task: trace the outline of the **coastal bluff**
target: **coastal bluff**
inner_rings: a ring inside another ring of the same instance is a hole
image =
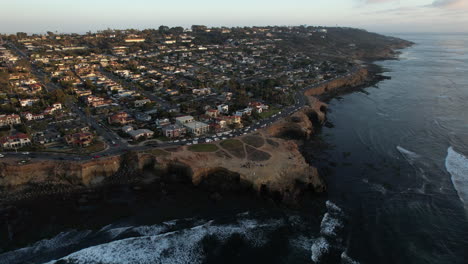
[[[195,185],[213,192],[249,190],[264,195],[274,196],[278,201],[293,204],[305,193],[322,193],[326,191],[325,180],[319,175],[318,171],[305,160],[299,149],[302,140],[310,139],[326,119],[327,105],[320,101],[317,97],[345,87],[354,87],[367,83],[369,76],[367,69],[362,68],[350,75],[305,91],[308,104],[291,115],[253,133],[224,141],[214,143],[216,150],[208,152],[192,151],[189,146],[159,148],[138,152],[132,151],[118,155],[83,161],[72,161],[64,160],[58,161],[34,159],[26,164],[19,164],[15,161],[6,159],[0,162],[0,187],[4,196],[15,193],[30,185],[50,185],[86,188],[111,183],[143,183],[156,180],[166,180],[172,177],[181,177]]]

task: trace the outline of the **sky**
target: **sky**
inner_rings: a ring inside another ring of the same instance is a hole
[[[147,0],[15,0],[11,1],[0,0],[0,33],[13,33],[17,32],[42,33],[49,31],[64,33],[81,33],[106,29],[133,29],[157,28],[161,25],[189,27],[194,24],[201,24],[209,26],[229,26],[303,25],[356,27],[380,33],[395,32],[468,32],[468,0],[281,0],[232,0],[228,1],[216,0],[179,0],[175,1]]]

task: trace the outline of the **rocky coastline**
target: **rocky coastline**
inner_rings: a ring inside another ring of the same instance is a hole
[[[221,193],[225,189],[250,189],[256,193],[269,194],[274,195],[278,201],[288,204],[297,204],[302,194],[306,191],[318,194],[326,192],[326,184],[315,168],[307,163],[300,151],[301,140],[310,139],[314,134],[325,123],[327,107],[326,101],[338,95],[371,86],[385,78],[379,74],[380,70],[374,65],[366,65],[351,75],[334,80],[305,91],[308,105],[290,116],[252,134],[240,137],[235,140],[239,143],[238,151],[234,145],[231,149],[219,145],[219,152],[190,152],[186,146],[142,152],[130,152],[120,155],[85,161],[63,161],[35,160],[27,164],[19,165],[14,162],[0,162],[0,202],[6,204],[24,199],[32,199],[38,196],[66,192],[72,190],[80,191],[108,184],[143,184],[176,174],[180,177],[185,177],[195,186],[204,186],[213,191],[218,188]],[[142,177],[144,171],[150,172],[151,176]],[[221,175],[222,180],[216,179]]]
[[[93,225],[99,226],[134,213],[131,208],[141,206],[137,203],[157,203],[158,208],[166,212],[165,217],[178,216],[179,210],[168,209],[166,203],[177,207],[188,202],[195,197],[200,200],[200,204],[225,204],[229,207],[264,207],[264,203],[298,208],[305,196],[323,196],[326,192],[326,181],[301,153],[301,145],[304,140],[311,140],[326,122],[327,101],[336,96],[374,85],[387,77],[380,75],[382,69],[371,63],[365,64],[352,74],[315,87],[304,92],[309,104],[293,114],[251,134],[245,135],[235,139],[236,143],[231,146],[218,145],[218,150],[214,152],[191,152],[185,146],[141,152],[128,152],[121,155],[86,161],[65,161],[35,160],[27,164],[19,165],[15,162],[6,161],[0,162],[0,237],[6,238],[4,243],[0,243],[0,248],[6,250],[22,246],[41,237],[57,233],[60,228],[79,227],[88,216],[89,212],[93,212]],[[27,219],[26,214],[40,215],[38,226],[55,226],[53,230],[46,230],[28,236],[32,223]],[[378,59],[394,59],[397,53],[393,48],[403,48],[413,44],[404,42],[401,46],[392,48]],[[125,206],[126,210],[114,209],[114,203]],[[52,225],[51,214],[59,214],[59,218],[52,217],[57,223]],[[119,200],[119,196],[128,197],[128,201]],[[69,225],[56,224],[67,220]],[[190,197],[186,202],[183,197]],[[8,242],[15,241],[14,245]]]

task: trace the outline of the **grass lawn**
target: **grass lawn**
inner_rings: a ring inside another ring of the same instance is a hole
[[[234,139],[228,139],[219,143],[220,145],[230,153],[235,156],[239,158],[244,158],[245,156],[244,145],[241,141]]]
[[[260,119],[265,119],[270,117],[279,112],[280,112],[280,110],[276,108],[270,107],[270,108],[268,111],[264,111],[258,115],[262,118]]]
[[[101,141],[98,141],[93,144],[83,149],[85,153],[93,153],[101,151],[105,149],[106,145],[105,143]]]
[[[257,148],[262,147],[264,144],[264,139],[262,137],[258,136],[254,136],[250,135],[243,137],[241,140],[247,144]]]
[[[151,154],[155,156],[167,156],[171,154],[163,150],[159,149],[154,148],[156,149],[152,149],[144,152],[147,153]]]
[[[214,152],[218,150],[219,149],[216,145],[210,144],[199,144],[195,145],[192,145],[188,147],[188,150],[195,152]]]

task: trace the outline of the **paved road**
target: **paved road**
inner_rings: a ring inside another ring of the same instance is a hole
[[[142,94],[145,96],[161,105],[163,108],[167,109],[173,106],[168,102],[162,98],[158,97],[151,93],[150,92],[139,89],[132,83],[127,82],[112,73],[106,71],[100,68],[100,72],[107,77],[112,80],[118,83],[120,83],[128,89],[133,90]]]

